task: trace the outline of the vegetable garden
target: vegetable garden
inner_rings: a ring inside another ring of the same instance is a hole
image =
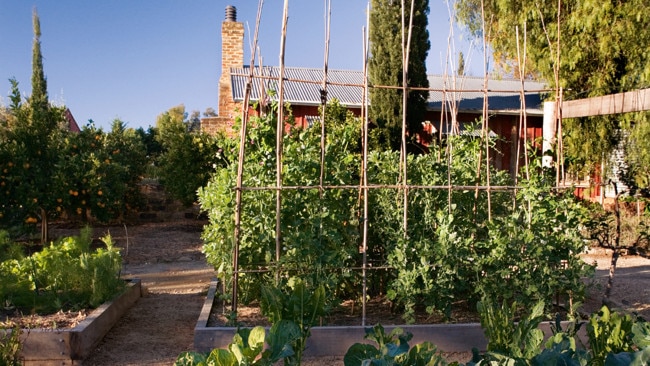
[[[250,101],[252,86],[257,83],[255,68],[251,66],[241,115],[235,124],[240,138],[224,144],[220,153],[227,162],[199,192],[199,201],[211,220],[204,230],[204,252],[223,283],[223,300],[229,302],[229,317],[236,325],[238,304],[259,301],[262,312],[274,322],[269,335],[269,350],[262,353],[260,364],[284,359],[287,364],[299,364],[308,330],[326,312],[349,298],[361,304],[363,310],[359,323],[365,327],[366,304],[371,297],[386,296],[401,313],[406,324],[414,321],[416,311],[449,315],[460,302],[479,309],[484,322],[491,313],[498,325],[485,325],[487,332],[496,329],[509,333],[515,317],[551,315],[563,306],[569,319],[576,319],[592,267],[579,258],[588,244],[589,208],[574,196],[571,187],[563,184],[562,164],[542,164],[542,155],[529,140],[515,157],[519,167],[515,178],[493,167],[491,156],[501,153],[495,149],[495,138],[488,133],[489,107],[484,103],[483,114],[476,122],[474,134],[451,134],[434,142],[426,155],[407,154],[407,117],[402,116],[402,143],[400,151],[369,150],[368,105],[362,107],[361,117],[354,117],[334,100],[327,102],[327,60],[323,69],[321,119],[305,130],[293,126],[290,106],[283,101],[283,53],[281,49],[279,78],[264,107]],[[230,351],[235,364],[259,359],[264,339],[259,330],[238,332],[228,351],[215,350],[214,359],[227,360]],[[522,338],[505,342],[523,342],[521,352],[509,355],[530,360],[541,341],[533,327],[516,331]],[[407,342],[400,337],[395,347],[381,348],[392,339],[374,328],[380,350],[357,360],[376,360]],[[408,85],[372,85],[366,80],[358,89],[366,101],[369,88],[396,88],[402,91],[405,111]],[[440,122],[449,131],[458,131],[458,123],[453,115],[455,98],[446,96],[452,112]],[[281,341],[294,334],[293,352],[286,355]],[[563,162],[561,142],[557,151],[544,158]],[[520,110],[520,129],[526,129],[526,112]],[[287,5],[286,1],[282,42],[286,35]],[[457,90],[434,90],[444,95]],[[255,65],[255,51],[251,52],[251,65]],[[486,83],[484,101],[490,93]],[[403,42],[403,56],[409,52]],[[402,80],[408,80],[406,67]]]

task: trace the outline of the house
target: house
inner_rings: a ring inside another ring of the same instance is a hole
[[[69,108],[66,108],[64,112],[64,118],[68,125],[68,127],[69,131],[77,133],[81,131],[80,127],[79,126],[71,112]]]
[[[543,83],[528,81],[523,84],[520,80],[488,79],[488,127],[492,134],[500,137],[495,145],[499,153],[494,159],[495,167],[515,173],[517,151],[523,141],[534,143],[541,151],[541,140],[543,136],[543,92],[546,87]],[[461,133],[469,123],[479,121],[483,114],[485,81],[483,77],[458,77],[454,80],[442,75],[429,75],[430,92],[424,126],[425,133],[419,139],[426,145],[436,138],[449,133],[448,121],[455,117]],[[251,70],[250,65],[243,65],[244,25],[236,20],[236,9],[230,5],[226,9],[226,18],[222,24],[222,49],[221,76],[219,82],[219,116],[201,119],[201,129],[212,134],[218,131],[233,134],[232,127],[235,117],[241,110],[247,83]],[[309,126],[311,121],[319,116],[318,109],[322,102],[321,93],[323,70],[313,68],[285,67],[284,100],[291,104],[293,114],[298,125]],[[364,81],[362,71],[346,70],[328,70],[327,100],[335,98],[356,115],[360,115],[363,104],[363,89]],[[250,101],[258,101],[269,97],[269,91],[278,89],[279,68],[274,66],[255,67]],[[525,104],[526,126],[525,131],[520,131],[522,108]]]

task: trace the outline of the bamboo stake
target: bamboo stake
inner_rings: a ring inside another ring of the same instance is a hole
[[[523,58],[520,52],[519,27],[516,27],[517,51],[517,57],[519,72],[519,76],[521,88],[520,97],[520,128],[522,128],[524,133],[524,142],[527,142],[527,122],[526,103],[524,89],[525,91],[525,76],[526,60],[527,38],[527,34],[526,23],[524,23],[524,43]],[[530,179],[529,157],[528,150],[524,145],[524,162],[526,178]],[[517,168],[520,156],[520,144],[517,145]]]
[[[322,110],[321,117],[321,136],[320,147],[321,151],[320,162],[320,175],[319,179],[320,185],[322,187],[324,183],[325,161],[325,153],[326,131],[325,122],[327,99],[327,87],[328,65],[329,53],[331,10],[331,0],[324,0],[326,9],[325,20],[325,49],[324,54],[323,77],[321,89],[321,106]],[[321,188],[320,194],[321,200],[323,196],[323,192]]]
[[[404,187],[400,182],[396,184],[379,184],[357,185],[324,185],[322,189],[329,190],[339,189],[344,190],[356,190],[360,188],[379,189],[399,189]],[[447,189],[465,191],[476,189],[478,187],[479,190],[487,190],[488,186],[482,185],[473,185],[469,186],[465,185],[408,185],[408,190],[421,189]],[[282,190],[320,190],[320,185],[308,185],[306,186],[284,186],[280,187],[272,186],[259,186],[249,187],[245,186],[241,187],[242,191]],[[518,186],[510,186],[504,185],[502,186],[490,186],[490,190],[505,190],[522,189]],[[568,188],[565,186],[554,187],[554,188],[561,189]]]
[[[561,13],[561,0],[558,0],[557,15],[557,37],[556,60],[555,76],[556,90],[556,99],[557,103],[556,108],[556,113],[560,113],[561,117],[561,104],[562,94],[559,83],[559,77],[561,57],[560,54],[561,50],[560,46],[561,42],[561,29],[560,25]],[[561,162],[558,157],[558,161],[556,163],[557,168],[556,171],[556,185],[559,185],[560,177],[560,166]],[[557,118],[556,120],[559,124],[561,126],[561,118]],[[562,139],[562,135],[558,133],[557,135],[560,140]],[[555,131],[561,130],[561,127],[558,127]]]
[[[362,187],[358,188],[363,192],[363,223],[362,246],[363,255],[362,270],[362,320],[361,325],[365,327],[366,319],[367,276],[368,262],[367,253],[368,247],[367,243],[368,231],[368,218],[369,212],[368,201],[369,197],[367,174],[368,152],[368,124],[369,124],[367,103],[368,97],[368,88],[367,84],[368,76],[368,34],[363,28],[363,75],[366,86],[363,90],[363,96],[362,129],[363,146],[362,171]],[[370,4],[367,4],[367,26],[370,26],[369,18]]]
[[[264,0],[259,0],[256,21],[256,25],[251,56],[251,63],[250,74],[246,86],[243,104],[243,117],[240,135],[240,140],[236,184],[236,193],[234,241],[233,266],[233,278],[232,305],[231,310],[235,315],[237,311],[238,293],[238,267],[239,247],[241,239],[241,211],[242,201],[243,171],[247,125],[249,117],[249,109],[248,104],[252,86],[257,44],[259,28],[263,4]]]
[[[449,107],[451,112],[451,130],[449,127],[449,121],[445,119],[446,115],[445,107],[447,106],[447,91],[443,91],[442,95],[440,119],[439,139],[442,144],[443,124],[443,119],[448,132],[449,130],[453,134],[458,131],[457,117],[456,110],[457,112],[456,95],[452,93],[452,98],[449,103]],[[447,87],[447,73],[451,57],[450,53],[451,47],[451,42],[453,31],[452,23],[450,22],[449,32],[447,40],[447,56],[445,59],[445,63],[443,79],[443,87]],[[447,154],[447,184],[451,186],[451,167],[453,146],[452,145],[452,141],[448,139],[446,148]],[[447,205],[448,213],[452,214],[452,190],[447,190]],[[452,75],[453,85],[453,89],[455,89],[455,79]],[[448,12],[449,10],[449,3],[448,6]],[[453,62],[451,67],[453,68]]]
[[[279,60],[280,68],[278,98],[279,98],[276,138],[276,185],[278,189],[276,192],[276,243],[275,260],[279,265],[280,259],[280,252],[282,247],[281,226],[282,190],[282,167],[284,127],[284,66],[285,48],[287,28],[288,18],[288,0],[285,0],[283,13],[281,42]],[[279,272],[276,272],[276,283],[279,283]]]
[[[481,140],[485,142],[486,146],[486,167],[487,175],[486,177],[489,188],[489,140],[487,129],[488,131],[488,83],[487,60],[487,39],[485,23],[484,5],[484,1],[481,0],[481,14],[483,33],[483,45],[484,50],[483,54],[484,62],[484,80],[483,97],[482,120]],[[479,150],[479,158],[477,163],[476,182],[476,186],[478,186],[481,178],[482,160],[482,156],[483,150]],[[475,189],[473,212],[474,214],[474,218],[476,221],[478,210],[478,200],[479,190]],[[488,205],[488,220],[491,220],[491,199],[490,188],[487,189]]]
[[[404,237],[407,238],[408,224],[408,189],[407,166],[407,150],[406,133],[408,93],[408,75],[410,50],[412,34],[414,10],[415,1],[411,0],[411,4],[407,38],[404,37],[405,17],[404,9],[406,0],[402,0],[402,57],[403,63],[402,67],[403,71],[402,78],[403,94],[402,105],[402,129],[401,160],[402,169],[401,172],[401,180],[403,187],[403,223]]]

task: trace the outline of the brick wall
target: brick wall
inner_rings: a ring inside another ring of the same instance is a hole
[[[233,125],[233,118],[222,116],[217,117],[207,117],[201,119],[201,130],[209,134],[214,135],[219,133],[223,133],[227,136],[234,137],[235,134],[232,127]]]
[[[243,67],[244,51],[244,28],[243,23],[234,21],[224,21],[222,24],[222,49],[221,76],[219,82],[219,104],[218,109],[219,117],[204,118],[201,123],[203,131],[213,134],[220,131],[228,134],[232,134],[232,125],[237,111],[241,110],[241,103],[237,103],[232,100],[232,90],[230,82],[230,67]]]

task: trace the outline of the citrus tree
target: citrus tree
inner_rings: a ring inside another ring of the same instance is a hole
[[[111,131],[107,133],[90,123],[82,128],[79,133],[68,133],[65,138],[59,168],[62,193],[57,199],[57,210],[66,212],[69,218],[77,219],[82,221],[97,220],[104,222],[123,218],[125,213],[142,205],[142,199],[138,185],[143,176],[148,162],[143,142],[135,130],[127,128],[124,122],[115,119]]]
[[[161,183],[167,192],[187,206],[197,201],[197,189],[205,185],[214,169],[224,165],[223,156],[219,154],[222,136],[214,136],[200,131],[194,128],[197,117],[188,119],[183,105],[172,108],[159,116],[157,120],[157,133],[156,138],[162,149],[157,159],[158,173]]]

